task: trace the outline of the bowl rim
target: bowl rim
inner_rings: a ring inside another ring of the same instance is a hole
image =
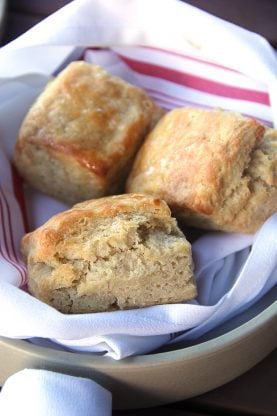
[[[125,371],[137,369],[142,366],[168,365],[173,362],[194,360],[201,357],[212,355],[221,350],[230,348],[244,339],[249,337],[253,333],[272,321],[276,320],[277,325],[277,300],[270,305],[250,320],[235,328],[221,335],[203,342],[174,350],[147,354],[124,358],[120,360],[116,360],[110,357],[96,355],[95,353],[86,353],[56,350],[51,348],[28,343],[23,339],[13,339],[6,337],[0,337],[0,349],[3,345],[15,351],[34,355],[38,358],[43,358],[46,354],[48,359],[52,358],[56,363],[61,357],[62,361],[66,360],[69,365],[80,366],[89,365],[100,370],[111,369],[115,372],[123,367]],[[276,347],[277,345],[277,335],[276,337]]]

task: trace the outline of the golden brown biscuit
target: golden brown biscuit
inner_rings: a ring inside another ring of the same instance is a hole
[[[276,175],[277,151],[276,130],[267,129],[255,120],[245,118],[236,113],[218,110],[208,111],[200,109],[183,108],[174,110],[163,117],[147,138],[138,154],[127,184],[127,192],[138,192],[156,195],[168,203],[176,217],[187,224],[202,228],[249,233],[255,232],[261,225],[277,208],[277,180]]]
[[[147,131],[159,118],[161,111],[147,95],[144,91],[114,76],[109,75],[102,67],[84,62],[73,62],[51,82],[33,105],[22,124],[15,150],[15,164],[24,178],[36,188],[70,204],[94,197],[120,192],[134,157]]]
[[[127,194],[87,201],[78,204],[71,209],[55,216],[35,231],[26,235],[22,241],[22,252],[27,264],[29,276],[29,290],[38,298],[65,313],[80,313],[145,307],[150,305],[179,302],[196,297],[196,288],[193,276],[193,265],[190,245],[178,227],[165,202],[150,196],[134,194]]]

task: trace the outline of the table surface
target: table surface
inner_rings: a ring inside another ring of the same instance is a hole
[[[200,396],[187,400],[159,407],[149,409],[118,411],[112,412],[116,416],[146,416],[150,415],[169,416],[200,416],[223,415],[241,416],[245,415],[258,416],[277,416],[277,349],[260,363],[243,375],[223,386]],[[208,0],[188,0],[187,2],[234,23],[261,34],[269,40],[273,46],[277,47],[277,0]],[[6,23],[2,39],[2,45],[10,41],[40,21],[48,14],[62,6],[67,1],[61,0],[52,0],[48,2],[24,0],[10,0],[8,4]]]

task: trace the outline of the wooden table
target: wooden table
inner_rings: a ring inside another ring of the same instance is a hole
[[[258,416],[277,416],[277,349],[265,359],[245,374],[233,381],[213,391],[191,399],[168,405],[149,409],[118,411],[112,412],[116,416],[146,416],[150,415],[169,416],[200,416],[223,415],[241,416],[245,415]],[[224,0],[188,0],[187,2],[210,12],[225,19],[262,34],[276,47],[277,43],[277,0]],[[60,0],[45,2],[31,2],[27,0],[10,0],[7,15],[7,22],[2,44],[7,43],[41,20],[49,13],[62,6],[66,1]]]

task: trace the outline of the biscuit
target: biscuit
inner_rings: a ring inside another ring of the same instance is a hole
[[[207,110],[188,108],[181,108],[172,111],[163,117],[146,139],[137,156],[127,183],[127,192],[137,192],[155,195],[167,201],[175,217],[185,224],[205,229],[211,229],[245,233],[254,233],[277,208],[277,149],[277,131],[266,128],[253,119],[248,119],[236,113],[218,110]]]
[[[136,152],[149,129],[158,119],[162,113],[160,108],[150,99],[144,91],[108,73],[99,66],[80,61],[73,62],[52,81],[48,85],[30,109],[21,127],[16,145],[14,158],[15,164],[24,179],[33,186],[71,205],[80,201],[121,192]]]
[[[165,202],[147,195],[126,194],[86,201],[78,204],[72,208],[53,217],[41,227],[23,237],[21,247],[23,256],[27,263],[29,278],[28,282],[29,290],[33,295],[64,313],[83,313],[124,309],[139,308],[151,305],[179,302],[196,297],[196,286],[194,280],[191,246],[178,227],[175,219],[171,217],[170,210]]]

